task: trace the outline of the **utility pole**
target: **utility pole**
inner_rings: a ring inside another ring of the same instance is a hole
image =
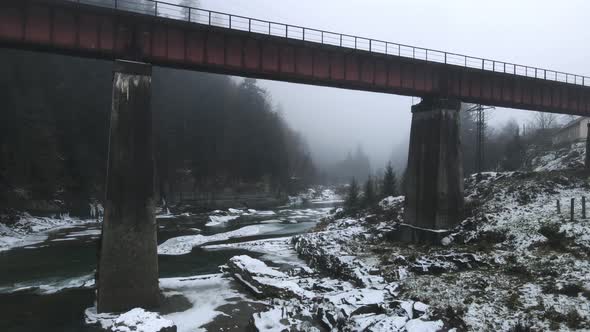
[[[485,111],[489,109],[493,109],[495,107],[488,107],[478,104],[473,106],[466,111],[471,112],[475,112],[476,128],[476,145],[475,164],[477,173],[480,174],[484,170],[485,164],[485,139],[486,119],[486,115]]]
[[[485,126],[485,118],[484,109],[480,103],[477,108],[477,119],[476,126],[477,124],[476,151],[476,168],[479,175],[482,171],[484,166],[484,148]]]

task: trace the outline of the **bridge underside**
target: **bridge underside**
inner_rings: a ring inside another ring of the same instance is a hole
[[[528,76],[514,75],[510,68],[494,66],[493,70],[421,60],[401,56],[371,52],[348,48],[207,25],[55,0],[4,0],[0,5],[0,47],[6,47],[37,50],[104,59],[132,59],[156,65],[308,84],[413,96],[447,98],[487,105],[577,115],[590,115],[590,86],[553,81],[547,72],[529,68]]]

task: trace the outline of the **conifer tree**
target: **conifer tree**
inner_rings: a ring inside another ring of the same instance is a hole
[[[374,182],[372,176],[368,176],[366,183],[365,181],[364,193],[363,206],[367,208],[371,207],[375,204],[376,200],[376,195],[375,191]]]
[[[397,178],[390,161],[386,168],[383,180],[382,186],[381,197],[383,198],[391,196],[397,196],[398,193],[397,188]]]
[[[353,177],[350,184],[348,188],[348,191],[345,203],[345,207],[349,210],[351,211],[355,211],[358,207],[359,203],[358,199],[359,193],[359,189],[358,184],[355,178]]]

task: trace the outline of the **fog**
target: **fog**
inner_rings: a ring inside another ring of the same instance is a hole
[[[589,74],[585,65],[589,56],[590,24],[586,16],[590,9],[590,2],[578,0],[556,2],[535,0],[482,2],[469,0],[442,1],[438,0],[397,1],[291,0],[201,0],[200,4],[203,8],[291,24],[481,57],[579,74]],[[261,80],[259,84],[267,90],[290,124],[307,138],[315,161],[321,166],[343,158],[360,144],[368,154],[374,169],[380,168],[390,158],[403,160],[408,138],[412,104],[419,102],[419,98],[327,88]],[[507,109],[495,109],[490,116],[492,126],[498,126],[512,118],[520,122],[528,121],[532,112]]]

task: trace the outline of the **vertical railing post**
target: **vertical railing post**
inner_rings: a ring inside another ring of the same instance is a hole
[[[232,17],[233,16],[229,15],[229,29],[232,29]]]
[[[570,205],[570,221],[574,221],[574,204],[575,198],[571,198]]]
[[[558,198],[556,201],[557,212],[560,216],[561,214],[561,210],[560,201]]]
[[[248,21],[249,25],[248,26],[248,31],[251,32],[251,20],[249,17]]]
[[[323,45],[324,41],[324,33],[325,32],[321,31],[321,42]]]
[[[386,49],[385,50],[385,54],[388,54],[388,43],[387,42],[385,43]]]
[[[188,8],[188,22],[191,22],[191,12],[192,10],[189,6]]]
[[[271,35],[271,22],[269,22],[268,25],[268,34]]]
[[[288,38],[288,25],[285,25],[285,38]]]
[[[303,41],[305,41],[305,28],[303,28]]]
[[[398,56],[401,56],[401,46],[402,45],[398,44]]]
[[[211,25],[211,11],[209,11],[208,16],[208,25]]]
[[[342,47],[342,44],[343,36],[344,35],[340,34],[340,47]]]
[[[155,2],[155,16],[158,16],[158,2]]]
[[[357,37],[355,37],[354,41],[355,41],[354,45],[355,43],[355,47],[353,48],[357,49]]]
[[[369,51],[372,52],[372,41],[373,40],[369,39]]]
[[[118,9],[118,0],[116,0],[114,1],[115,9]]]

